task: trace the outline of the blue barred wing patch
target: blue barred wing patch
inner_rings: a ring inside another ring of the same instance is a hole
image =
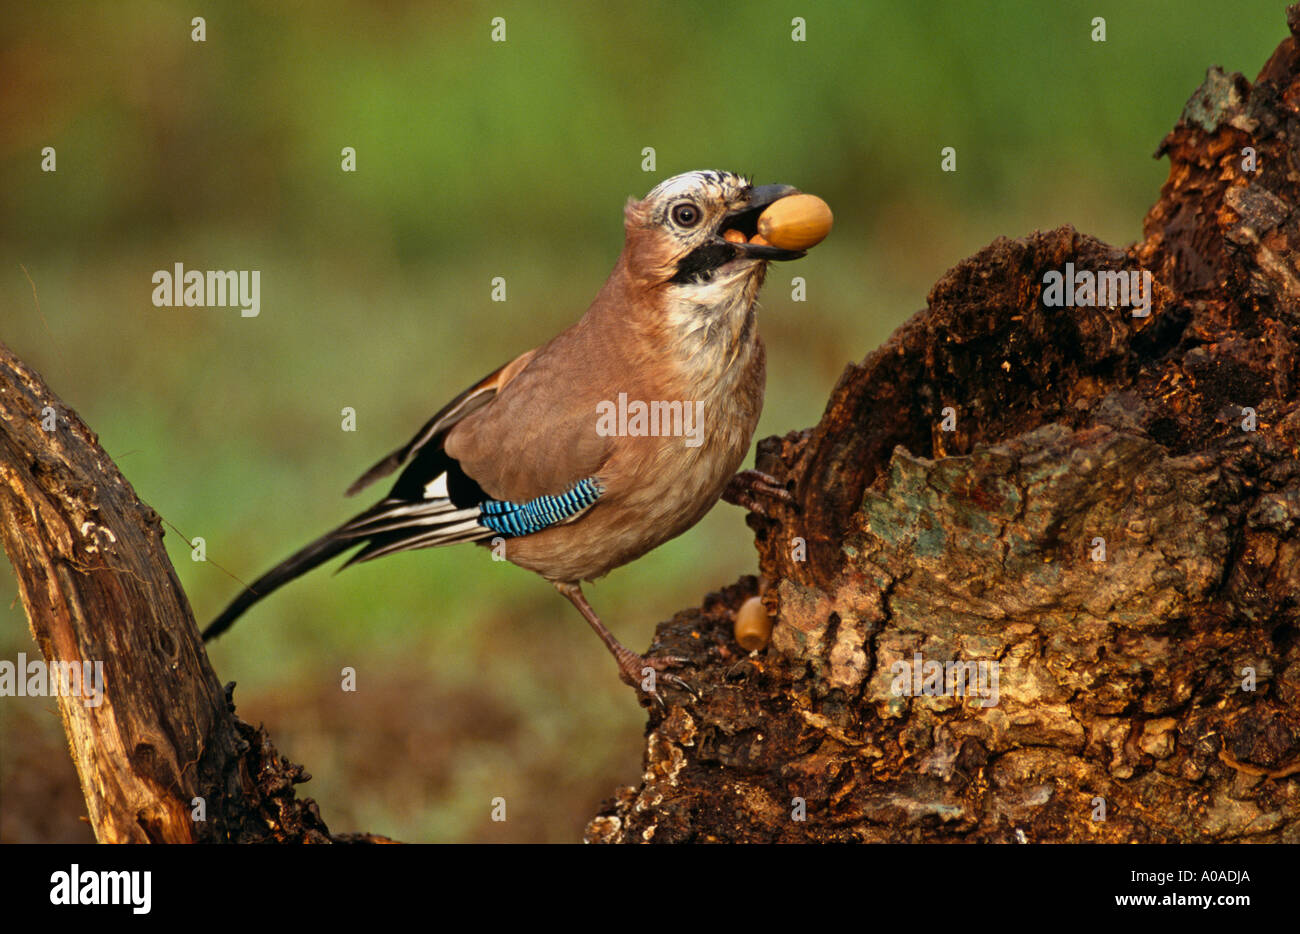
[[[544,495],[523,503],[505,501],[487,500],[479,504],[481,515],[478,520],[479,524],[505,536],[516,537],[535,533],[557,524],[570,520],[590,507],[604,491],[598,478],[590,477],[580,481],[563,493],[556,495]]]

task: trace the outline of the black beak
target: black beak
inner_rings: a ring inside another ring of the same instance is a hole
[[[799,193],[798,189],[787,185],[774,184],[751,187],[747,204],[727,214],[720,225],[720,232],[730,229],[740,230],[748,239],[756,234],[758,217],[768,206],[786,196]],[[792,251],[770,246],[765,246],[746,243],[733,244],[737,252],[758,259],[781,261],[798,259],[806,255],[806,251]]]
[[[776,201],[787,196],[800,193],[798,189],[792,186],[780,184],[773,184],[761,186],[751,187],[749,194],[749,203],[746,210],[758,209],[760,211]]]

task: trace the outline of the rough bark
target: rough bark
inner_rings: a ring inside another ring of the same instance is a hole
[[[732,639],[732,614],[759,582],[748,578],[659,627],[656,650],[689,658],[698,698],[676,693],[649,726],[644,780],[608,801],[586,831],[592,841],[1300,841],[1300,266],[1300,42],[1300,13],[1291,8],[1291,31],[1253,84],[1213,68],[1156,154],[1170,159],[1170,175],[1146,220],[1143,241],[1122,251],[1069,228],[994,243],[946,274],[917,313],[886,344],[843,374],[817,427],[760,444],[758,466],[791,487],[795,502],[754,517],[766,606],[776,622],[770,646],[748,657]],[[1156,282],[1152,313],[1143,319],[1120,307],[1044,307],[1043,276],[1071,261],[1078,270],[1149,269]],[[917,659],[926,661],[987,660],[999,663],[999,701],[901,692],[893,665]],[[943,430],[947,407],[956,412],[955,431]],[[1258,168],[1243,168],[1249,146]]]
[[[310,777],[277,754],[264,732],[239,721],[204,652],[188,601],[166,555],[158,516],[141,502],[79,417],[53,394],[36,373],[0,345],[0,530],[36,640],[47,663],[102,664],[102,692],[98,697],[83,684],[79,697],[60,691],[58,703],[96,838],[101,842],[329,842],[328,831],[312,800],[296,800],[292,786]]]

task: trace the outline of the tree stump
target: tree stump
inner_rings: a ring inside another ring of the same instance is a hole
[[[1300,11],[1287,14],[1291,30],[1254,83],[1212,68],[1156,154],[1170,158],[1170,175],[1144,225],[1145,240],[1122,251],[1069,228],[997,241],[944,275],[918,312],[882,347],[845,372],[816,428],[761,442],[757,466],[791,486],[794,503],[748,519],[757,536],[765,605],[776,624],[767,650],[748,655],[732,639],[732,615],[760,583],[747,578],[659,627],[656,650],[690,658],[699,699],[679,695],[649,726],[644,780],[607,803],[586,829],[590,841],[1196,842],[1300,840],[1300,275],[1300,42]],[[1120,303],[1050,307],[1043,299],[1049,271],[1148,270],[1155,281],[1149,316]]]

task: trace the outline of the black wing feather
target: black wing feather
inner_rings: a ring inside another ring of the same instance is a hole
[[[484,492],[442,448],[447,431],[467,415],[485,405],[495,396],[499,368],[448,403],[406,444],[374,465],[346,491],[350,495],[397,469],[414,454],[415,458],[399,477],[389,497],[296,552],[257,579],[237,597],[203,632],[205,642],[225,632],[245,611],[268,594],[332,558],[352,548],[363,546],[343,567],[381,555],[409,547],[477,540],[492,534],[490,530],[463,529],[464,516],[446,520],[450,531],[439,536],[440,502],[425,500],[425,487],[445,471],[448,481],[448,506],[459,510],[472,508],[487,497]],[[411,517],[406,529],[399,518],[386,522],[388,515],[410,503],[427,503],[429,510]],[[444,510],[449,517],[453,509]]]

